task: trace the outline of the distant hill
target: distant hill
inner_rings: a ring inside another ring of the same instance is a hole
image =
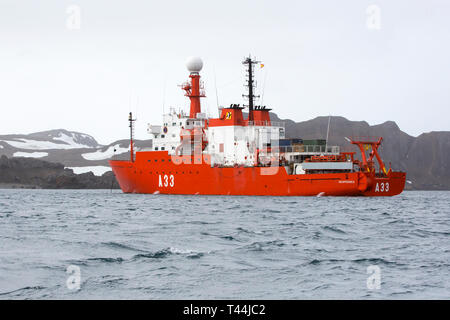
[[[65,166],[81,172],[83,168],[93,167],[104,168],[98,172],[108,170],[108,160],[115,156],[126,156],[129,151],[129,140],[127,139],[116,141],[108,145],[100,145],[92,136],[82,133],[69,131],[62,129],[58,129],[28,134],[0,135],[0,156],[4,155],[8,157],[17,157],[36,158],[47,161],[61,163]],[[141,150],[152,146],[152,140],[136,140],[135,145],[137,150]]]
[[[26,135],[22,134],[0,135],[0,141],[2,140],[13,147],[25,150],[38,150],[61,149],[91,148],[95,148],[100,146],[92,136],[81,133],[68,131],[63,129],[59,129],[53,130],[39,132]]]

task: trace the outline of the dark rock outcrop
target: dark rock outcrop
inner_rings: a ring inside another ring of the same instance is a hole
[[[431,190],[450,190],[450,132],[429,132],[421,135],[414,139],[406,155],[405,164],[407,172],[407,179],[412,180],[416,189]]]
[[[14,188],[35,188],[58,189],[100,189],[119,188],[112,171],[107,172],[100,176],[96,176],[91,172],[80,174],[74,174],[72,169],[65,169],[63,164],[49,162],[37,159],[29,158],[9,158],[5,156],[0,156],[0,186]]]

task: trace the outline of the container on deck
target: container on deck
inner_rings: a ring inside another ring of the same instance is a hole
[[[304,152],[305,150],[305,146],[302,144],[293,144],[292,147],[293,152]]]
[[[326,145],[326,139],[313,139],[309,140],[303,140],[303,144],[306,145]]]
[[[286,147],[291,146],[295,144],[302,144],[303,142],[303,140],[299,138],[291,138],[289,139],[279,139],[279,146],[281,146]],[[273,146],[273,143],[272,144]]]

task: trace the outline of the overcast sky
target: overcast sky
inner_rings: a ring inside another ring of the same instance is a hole
[[[389,0],[231,1],[164,1],[0,0],[0,134],[32,132],[60,128],[91,134],[102,144],[128,137],[127,114],[129,110],[137,113],[137,139],[147,139],[146,123],[160,124],[164,105],[188,110],[188,100],[178,86],[189,77],[184,65],[186,58],[192,55],[200,56],[205,63],[201,74],[205,83],[207,98],[203,99],[203,110],[217,117],[216,86],[219,104],[242,103],[244,76],[242,59],[250,53],[264,63],[266,67],[257,69],[258,93],[264,92],[264,105],[270,106],[281,117],[301,121],[328,114],[343,116],[351,120],[365,120],[374,125],[392,119],[406,132],[415,136],[427,131],[450,130],[450,0]]]

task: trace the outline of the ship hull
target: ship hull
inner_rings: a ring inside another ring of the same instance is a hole
[[[372,173],[357,172],[289,175],[284,167],[213,167],[209,164],[204,162],[198,164],[188,163],[175,163],[166,152],[137,152],[135,161],[125,161],[111,160],[110,165],[123,192],[128,193],[161,194],[175,194],[224,195],[231,195],[286,196],[393,196],[401,193],[404,189],[406,174],[402,172],[392,172],[386,177],[378,177]]]

